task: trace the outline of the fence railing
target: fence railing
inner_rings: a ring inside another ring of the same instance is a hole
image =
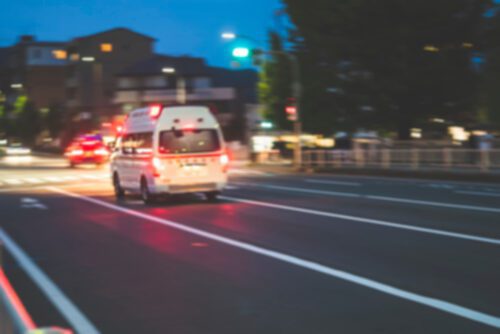
[[[492,150],[458,149],[446,148],[440,149],[379,149],[367,150],[363,149],[349,150],[307,150],[303,151],[303,159],[302,163],[304,167],[316,168],[342,168],[346,167],[363,168],[390,169],[423,170],[439,170],[443,171],[464,170],[487,172],[500,172],[500,150],[496,149]]]

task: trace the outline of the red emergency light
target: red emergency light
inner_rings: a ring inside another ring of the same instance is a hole
[[[149,107],[149,114],[151,118],[156,119],[161,115],[162,110],[162,106],[160,105],[153,105]]]

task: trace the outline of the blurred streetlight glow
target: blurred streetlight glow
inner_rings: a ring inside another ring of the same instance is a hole
[[[90,56],[85,56],[87,57],[83,57],[80,59],[84,62],[94,62],[95,60],[95,58]]]
[[[236,34],[231,32],[225,32],[221,34],[221,37],[224,39],[228,40],[232,40],[236,38]]]
[[[272,129],[274,126],[272,122],[268,121],[263,121],[260,123],[260,127],[263,129]]]
[[[14,89],[19,89],[23,88],[23,85],[20,83],[14,83],[13,85],[12,83],[10,87]]]
[[[169,67],[164,67],[166,68],[162,68],[162,72],[165,73],[174,73],[176,72],[175,68]]]

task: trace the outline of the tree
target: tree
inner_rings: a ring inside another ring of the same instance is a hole
[[[500,14],[498,8],[494,8],[488,14],[486,19],[488,27],[487,31],[488,33],[483,41],[484,45],[484,51],[476,59],[482,79],[481,86],[481,117],[480,121],[484,123],[489,123],[498,127],[500,126],[500,95],[497,93],[500,86],[500,46],[498,42],[500,38]]]
[[[471,65],[471,59],[481,44],[485,26],[485,14],[495,5],[492,0],[436,0],[432,1],[396,0],[313,0],[306,2],[299,0],[284,0],[287,10],[300,38],[296,40],[307,56],[305,63],[310,64],[307,74],[316,87],[306,85],[306,91],[319,89],[322,102],[329,102],[322,107],[325,112],[315,115],[315,125],[331,121],[332,117],[348,126],[367,126],[398,131],[400,138],[408,138],[410,128],[431,117],[443,117],[447,119],[468,122],[476,117],[478,98],[478,75]],[[316,113],[318,106],[307,100],[304,107],[304,113]],[[328,97],[326,91],[335,93]]]
[[[263,116],[268,120],[271,120],[279,129],[289,129],[292,123],[286,119],[285,109],[288,101],[291,97],[291,77],[289,60],[284,55],[276,54],[284,51],[283,47],[283,43],[279,35],[275,32],[270,32],[269,35],[271,50],[271,56],[262,65],[262,70],[260,74],[260,80],[258,85],[259,99],[260,103],[264,108]]]
[[[25,104],[21,112],[17,114],[16,123],[17,134],[22,141],[28,145],[34,145],[37,137],[40,132],[42,128],[42,122],[39,111],[35,107],[35,106],[32,102],[28,100]]]

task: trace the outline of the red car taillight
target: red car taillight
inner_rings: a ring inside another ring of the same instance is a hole
[[[80,149],[74,149],[69,152],[70,157],[71,156],[80,156],[84,154],[84,151]]]
[[[100,156],[105,156],[109,155],[108,149],[107,151],[105,148],[101,148],[99,149],[94,150],[94,154]]]

